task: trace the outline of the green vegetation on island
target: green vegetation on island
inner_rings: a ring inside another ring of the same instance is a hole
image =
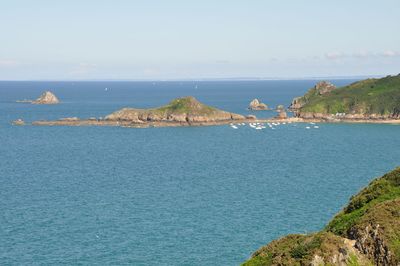
[[[157,108],[145,109],[125,108],[106,116],[106,120],[127,120],[139,122],[154,121],[188,122],[204,122],[217,121],[240,120],[245,120],[244,116],[220,110],[216,108],[208,106],[200,102],[192,96],[173,99],[169,104]]]
[[[400,75],[395,76],[388,76],[384,78],[376,79],[367,79],[353,83],[347,86],[336,89],[332,84],[325,82],[319,83],[313,88],[308,91],[304,96],[296,98],[292,101],[291,109],[295,110],[298,115],[313,113],[337,115],[338,114],[343,115],[347,114],[352,115],[372,115],[381,118],[400,118]]]
[[[322,232],[304,235],[290,235],[274,241],[256,251],[248,261],[242,264],[246,266],[277,265],[399,265],[400,261],[400,167],[373,181],[365,188],[351,198],[349,204],[339,213],[335,216]]]

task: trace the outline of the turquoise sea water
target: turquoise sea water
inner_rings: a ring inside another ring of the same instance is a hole
[[[371,180],[399,165],[400,152],[399,145],[400,126],[363,124],[320,124],[318,129],[302,124],[279,125],[274,129],[254,130],[246,125],[236,130],[227,125],[210,127],[137,129],[110,127],[14,127],[9,122],[20,117],[28,121],[74,116],[82,117],[103,116],[124,106],[145,107],[161,105],[178,96],[193,95],[205,103],[230,111],[247,114],[246,106],[255,96],[273,106],[280,104],[288,105],[294,96],[302,95],[315,81],[300,81],[164,82],[0,82],[0,265],[38,264],[45,265],[65,264],[198,265],[238,265],[249,257],[253,251],[275,238],[290,233],[304,233],[321,229],[329,220],[347,202],[348,198]],[[53,106],[42,106],[14,103],[18,99],[35,98],[46,89],[54,91],[64,103]],[[273,111],[255,113],[260,117],[272,116]],[[350,80],[332,81],[338,85],[348,84]]]

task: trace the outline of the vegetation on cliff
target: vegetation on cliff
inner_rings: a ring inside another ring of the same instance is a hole
[[[388,265],[398,265],[400,261],[400,167],[371,182],[371,183],[357,194],[351,198],[349,203],[341,212],[336,215],[323,231],[317,233],[305,235],[290,235],[270,243],[253,254],[251,259],[243,264],[247,266],[260,265]]]
[[[298,109],[299,113],[345,114],[358,114],[369,115],[371,114],[392,117],[399,117],[400,113],[400,75],[395,76],[389,76],[379,79],[368,79],[356,82],[344,87],[334,89],[322,94],[315,88],[308,91],[304,96],[294,99],[292,103],[293,109]]]

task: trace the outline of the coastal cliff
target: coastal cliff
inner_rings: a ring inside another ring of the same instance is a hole
[[[115,126],[138,127],[144,127],[153,126],[157,127],[172,126],[187,126],[210,125],[216,125],[234,122],[242,122],[255,120],[253,117],[246,117],[242,115],[224,111],[206,105],[201,103],[191,95],[187,97],[179,98],[173,100],[167,105],[157,108],[146,109],[124,108],[106,116],[104,119],[92,118],[84,120],[77,118],[66,118],[54,121],[36,121],[31,124],[36,125],[56,125],[79,126],[89,125],[102,126]]]
[[[318,233],[303,235],[290,235],[274,241],[255,252],[249,260],[242,265],[246,266],[261,265],[364,265],[394,266],[400,265],[400,167],[372,182],[357,194],[351,198],[349,204],[339,213],[335,216],[325,229]]]
[[[313,88],[308,91],[304,96],[300,97],[294,98],[289,108],[293,111],[296,117],[307,119],[319,119],[323,121],[361,121],[376,120],[380,121],[389,120],[396,120],[400,119],[400,75],[395,76],[389,76],[379,79],[368,79],[356,82],[344,87],[338,88],[327,82],[319,83]]]

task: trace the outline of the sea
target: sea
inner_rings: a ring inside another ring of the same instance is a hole
[[[375,178],[399,166],[400,151],[399,146],[400,126],[385,124],[282,124],[260,130],[244,125],[235,129],[228,125],[202,127],[138,128],[104,127],[61,127],[31,126],[28,122],[66,117],[102,117],[123,107],[147,108],[161,106],[178,97],[191,95],[206,104],[225,110],[242,114],[254,114],[261,118],[271,117],[277,114],[273,111],[252,112],[246,109],[250,101],[256,97],[272,107],[282,104],[288,107],[293,97],[304,95],[318,80],[268,80],[241,81],[0,81],[0,265],[239,265],[248,259],[254,251],[272,240],[291,233],[307,233],[322,230],[332,217],[344,207],[349,198]],[[47,90],[54,92],[63,103],[56,105],[35,105],[15,102],[24,99],[34,99]],[[11,122],[20,117],[29,124],[25,126],[12,126]],[[356,80],[330,80],[339,87]]]

